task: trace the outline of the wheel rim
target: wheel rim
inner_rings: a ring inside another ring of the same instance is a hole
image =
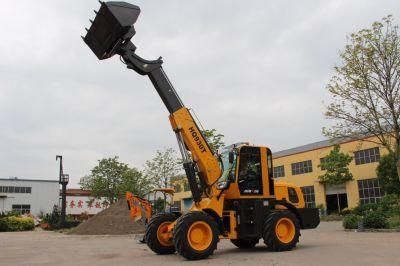
[[[168,231],[168,226],[172,223],[168,221],[167,221],[160,224],[157,230],[157,238],[160,244],[164,246],[172,246],[173,244],[170,238],[170,235]]]
[[[290,243],[293,239],[295,235],[295,226],[292,220],[290,219],[285,217],[278,220],[278,221],[275,228],[276,235],[281,242],[286,243]]]
[[[189,229],[187,235],[188,241],[190,246],[197,251],[202,251],[207,249],[210,245],[212,241],[213,237],[213,233],[211,228],[209,224],[205,222],[201,221],[197,221],[192,224]]]

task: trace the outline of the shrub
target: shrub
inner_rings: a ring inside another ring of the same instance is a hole
[[[346,216],[347,215],[352,213],[352,210],[348,209],[349,208],[345,208],[340,211],[340,215]]]
[[[0,218],[14,216],[18,217],[19,215],[20,217],[20,213],[16,211],[8,211],[4,212],[1,212],[0,214]]]
[[[388,220],[384,212],[380,211],[374,211],[370,210],[372,211],[366,211],[364,214],[363,222],[365,227],[368,228],[378,228],[376,229],[383,228],[388,228],[389,226]]]
[[[388,154],[383,156],[382,156],[379,162],[379,164],[376,170],[376,172],[382,188],[387,194],[390,194],[395,193],[400,194],[400,182],[397,171],[396,160],[393,155]]]
[[[7,230],[7,222],[5,218],[0,218],[0,232],[6,232]]]
[[[347,229],[357,229],[358,227],[358,222],[362,220],[362,217],[354,214],[347,214],[343,219],[343,223],[342,223],[344,228]]]
[[[30,217],[20,217],[10,216],[8,217],[0,218],[0,231],[4,232],[19,231],[26,231],[34,229],[34,220]]]
[[[59,211],[56,207],[54,207],[52,213],[44,215],[43,219],[42,217],[42,221],[43,223],[47,223],[49,224],[51,228],[59,229],[60,228],[61,216]]]
[[[67,220],[65,223],[64,228],[72,228],[78,226],[81,222],[82,221],[76,220]]]
[[[358,206],[353,209],[352,213],[358,215],[362,216],[363,215],[368,211],[376,211],[380,205],[372,203],[367,203],[369,204],[363,204]]]
[[[383,211],[389,215],[400,215],[400,195],[392,194],[388,194],[383,197],[380,202],[379,205],[382,211]]]
[[[388,218],[389,226],[390,228],[399,229],[400,229],[400,215],[394,215],[396,216],[392,216]]]

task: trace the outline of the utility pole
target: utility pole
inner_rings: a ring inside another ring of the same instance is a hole
[[[59,178],[59,184],[63,185],[62,186],[61,199],[62,203],[61,210],[61,217],[60,226],[62,229],[65,225],[66,219],[66,188],[69,181],[69,175],[63,173],[63,169],[62,156],[60,155],[56,155],[56,162],[59,158],[60,159]]]

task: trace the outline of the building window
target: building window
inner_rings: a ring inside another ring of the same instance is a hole
[[[29,214],[30,212],[30,205],[12,205],[12,211],[17,212],[21,214]]]
[[[354,154],[355,160],[355,164],[357,165],[371,163],[376,162],[380,160],[380,155],[379,148],[378,147],[374,148],[357,151]]]
[[[284,177],[285,175],[284,167],[283,165],[281,166],[273,167],[273,174],[274,178]]]
[[[0,186],[0,193],[31,193],[31,187],[26,187],[8,186]]]
[[[315,203],[315,197],[314,186],[306,186],[301,188],[303,194],[306,207],[307,208],[315,208],[316,204]]]
[[[294,163],[291,165],[292,169],[292,175],[296,175],[301,174],[312,172],[312,162],[313,161],[309,160],[307,161],[306,161]]]
[[[370,203],[378,203],[383,195],[383,191],[381,189],[378,179],[367,179],[363,180],[358,180],[358,184],[360,201],[361,205],[363,204]]]

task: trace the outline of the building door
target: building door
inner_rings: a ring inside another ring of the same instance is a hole
[[[348,207],[347,194],[346,189],[344,184],[340,185],[326,185],[325,189],[326,191],[326,195],[327,213],[329,214],[334,213],[338,213],[343,209]]]
[[[338,194],[326,195],[327,210],[327,214],[338,213],[345,208],[349,207],[348,206],[347,199],[347,194],[341,193],[343,194]]]

